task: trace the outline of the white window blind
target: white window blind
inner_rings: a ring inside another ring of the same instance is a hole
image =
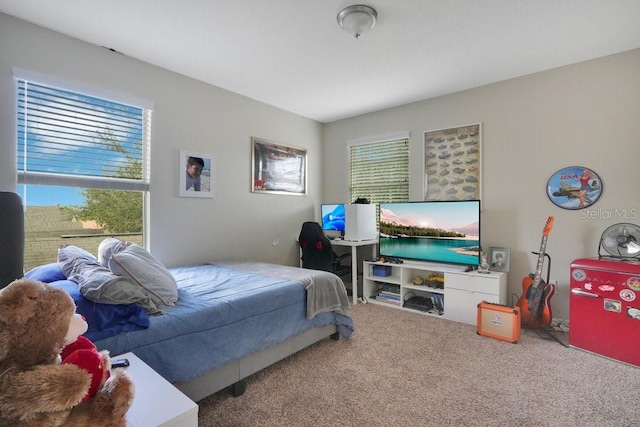
[[[350,166],[350,197],[352,202],[359,198],[367,198],[371,203],[392,202],[401,202],[409,200],[409,138],[397,138],[390,140],[349,146]]]
[[[17,85],[18,182],[22,184],[49,185],[120,190],[149,191],[149,145],[151,110],[146,109],[32,82],[18,78]]]

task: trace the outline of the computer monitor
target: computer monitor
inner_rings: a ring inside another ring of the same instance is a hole
[[[339,232],[341,236],[344,236],[345,228],[345,209],[344,204],[321,204],[321,223],[323,231],[334,231]]]

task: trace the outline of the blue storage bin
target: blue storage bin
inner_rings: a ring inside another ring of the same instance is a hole
[[[384,277],[390,276],[392,272],[392,267],[390,266],[378,265],[374,265],[372,274],[375,276],[379,276]]]

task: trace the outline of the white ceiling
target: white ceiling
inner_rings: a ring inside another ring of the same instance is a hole
[[[338,26],[335,16],[345,7],[356,2],[339,0],[0,0],[0,11],[88,42],[114,49],[124,54],[324,123],[458,91],[640,47],[640,0],[358,0],[378,10],[378,21],[373,29],[357,40]]]

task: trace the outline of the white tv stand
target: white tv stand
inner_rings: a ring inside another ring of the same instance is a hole
[[[433,263],[405,261],[400,264],[364,261],[363,270],[363,295],[369,302],[428,315],[439,316],[451,320],[472,324],[476,324],[477,318],[477,305],[482,301],[505,305],[507,297],[507,273],[499,272],[480,273],[476,271],[465,272],[465,267]],[[444,310],[442,314],[430,313],[403,307],[403,303],[410,293],[430,298],[433,294],[444,299]],[[416,277],[427,278],[434,273],[440,273],[444,275],[443,288],[440,289],[426,285],[415,285],[413,282]],[[397,289],[400,305],[380,301],[375,298],[380,288],[384,286],[389,289]],[[383,266],[391,269],[391,274],[387,276],[373,275],[373,266]]]

